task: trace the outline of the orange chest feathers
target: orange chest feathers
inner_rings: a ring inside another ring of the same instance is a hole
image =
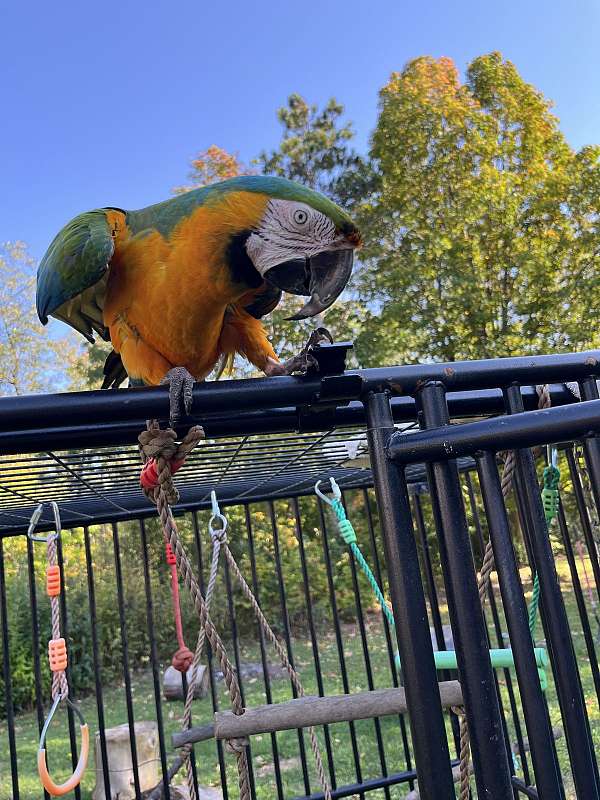
[[[115,349],[120,351],[124,337],[138,337],[146,345],[172,364],[185,365],[197,377],[210,371],[219,356],[219,342],[227,308],[247,292],[249,287],[234,283],[227,259],[228,244],[235,234],[254,225],[263,213],[266,200],[263,196],[240,192],[228,197],[225,205],[198,208],[174,227],[167,238],[154,229],[132,235],[121,214],[115,221],[115,252],[111,261],[104,315]]]

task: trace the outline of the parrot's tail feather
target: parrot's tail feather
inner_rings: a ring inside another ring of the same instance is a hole
[[[235,357],[235,353],[223,353],[220,357],[217,365],[215,369],[215,380],[220,379],[224,373],[231,374],[233,368]]]
[[[128,376],[123,364],[121,357],[118,353],[112,350],[106,359],[103,371],[104,377],[102,389],[117,388],[123,383]]]

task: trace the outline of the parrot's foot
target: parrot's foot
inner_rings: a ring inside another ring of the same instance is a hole
[[[323,327],[319,327],[312,332],[304,348],[295,356],[282,363],[278,362],[270,358],[264,371],[267,376],[289,375],[296,374],[304,375],[308,372],[310,368],[318,368],[318,364],[313,352],[313,348],[323,342],[333,343],[333,339],[329,331]]]
[[[181,417],[191,414],[192,402],[192,391],[195,380],[188,370],[183,367],[174,367],[166,373],[165,377],[161,380],[161,385],[169,384],[170,416],[169,422],[172,428],[180,421]]]

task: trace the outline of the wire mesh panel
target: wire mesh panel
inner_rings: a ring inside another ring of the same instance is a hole
[[[214,435],[199,446],[175,478],[182,497],[176,509],[180,532],[205,592],[211,556],[209,493],[215,488],[228,518],[231,550],[309,694],[326,696],[405,686],[409,713],[320,725],[316,732],[333,797],[439,799],[458,796],[463,733],[456,711],[439,707],[438,682],[460,678],[470,740],[470,792],[478,797],[598,798],[596,751],[600,745],[599,588],[600,418],[594,368],[575,357],[533,363],[536,380],[581,380],[582,404],[563,386],[549,387],[555,409],[534,411],[539,395],[532,387],[512,385],[510,365],[494,362],[424,368],[386,374],[378,370],[361,374],[361,411],[351,404],[326,413],[318,431],[236,431],[236,435]],[[69,646],[69,682],[95,736],[95,755],[76,797],[114,797],[123,784],[123,767],[115,768],[113,747],[117,733],[129,760],[128,791],[138,797],[154,782],[167,777],[174,755],[171,736],[182,728],[183,699],[165,700],[164,674],[177,647],[162,532],[139,487],[138,449],[126,443],[87,450],[75,447],[65,449],[56,438],[53,452],[0,456],[0,646],[3,670],[0,697],[0,798],[41,798],[35,765],[37,741],[48,706],[50,678],[43,651],[50,629],[49,603],[42,586],[44,550],[25,536],[30,514],[40,500],[58,500],[65,529],[57,557],[63,578],[62,624]],[[230,571],[222,562],[211,613],[238,676],[244,707],[281,703],[297,695]],[[258,799],[323,798],[305,728],[251,735],[249,742],[251,795]],[[238,797],[235,761],[222,741],[197,742],[192,753],[193,778],[201,797]],[[340,483],[344,510],[354,527],[361,552],[395,614],[383,614],[371,584],[343,538],[328,507],[313,494],[314,482],[333,476]],[[71,712],[49,730],[49,760],[56,775],[67,774],[77,761],[76,721]],[[210,723],[214,711],[229,707],[220,666],[207,648],[205,695],[193,703],[193,725]],[[540,492],[543,467],[552,453],[527,447],[557,442],[560,504],[548,528]],[[193,649],[199,622],[182,586],[183,629],[187,645]],[[482,593],[477,584],[491,539],[496,566]],[[503,492],[501,476],[507,449],[516,453],[511,490]],[[155,723],[152,754],[142,747],[140,722]],[[529,626],[536,574],[541,592],[537,625]],[[513,364],[512,374],[527,378],[526,365]],[[494,652],[509,653],[509,661],[496,664]],[[164,797],[179,797],[179,788],[165,788]],[[41,528],[49,528],[51,514],[44,512]]]

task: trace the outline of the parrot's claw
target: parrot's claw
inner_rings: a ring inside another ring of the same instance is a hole
[[[299,374],[304,376],[311,369],[318,369],[318,363],[313,353],[314,347],[326,341],[333,344],[333,338],[328,330],[323,327],[319,327],[312,332],[304,348],[296,355],[282,363],[277,362],[270,358],[265,372],[268,376]]]
[[[169,422],[172,428],[179,422],[182,416],[191,415],[193,394],[192,393],[195,380],[188,370],[183,367],[174,367],[166,373],[165,377],[161,380],[161,385],[169,384],[170,416]]]

